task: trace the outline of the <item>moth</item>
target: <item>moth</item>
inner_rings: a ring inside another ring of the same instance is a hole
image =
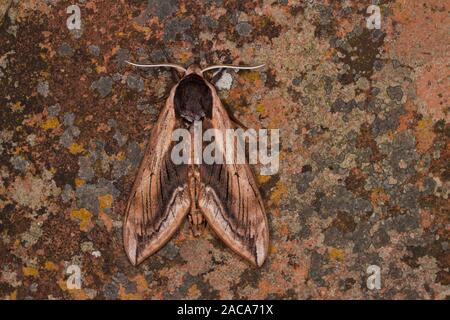
[[[233,129],[232,119],[218,97],[215,87],[203,76],[204,72],[223,68],[242,69],[254,69],[264,66],[248,67],[225,65],[214,65],[201,70],[199,66],[193,64],[187,68],[174,64],[157,64],[145,65],[126,62],[136,67],[165,67],[174,68],[183,75],[171,90],[168,98],[153,128],[126,207],[123,229],[124,248],[131,263],[136,266],[164,246],[188,216],[194,236],[200,235],[207,224],[229,248],[256,266],[261,266],[268,255],[269,239],[268,223],[262,199],[251,170],[247,162],[239,164],[195,164],[194,160],[186,164],[175,164],[171,159],[171,151],[175,142],[171,140],[173,131],[181,127],[193,131],[194,123],[200,121],[204,129],[211,128],[222,130]]]

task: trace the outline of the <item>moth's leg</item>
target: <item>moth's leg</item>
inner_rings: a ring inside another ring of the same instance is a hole
[[[194,236],[198,236],[202,234],[206,226],[206,220],[203,215],[198,205],[198,197],[200,185],[200,177],[198,169],[195,165],[191,165],[188,176],[189,181],[188,185],[191,199],[191,204],[190,213],[188,214],[188,218],[191,225],[191,229]]]

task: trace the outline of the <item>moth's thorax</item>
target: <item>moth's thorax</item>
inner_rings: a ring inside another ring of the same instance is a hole
[[[196,74],[203,77],[201,69],[198,65],[194,64],[193,64],[188,67],[186,72],[185,74],[186,76],[192,74]]]
[[[196,121],[200,121],[205,118],[212,118],[212,104],[213,102],[211,89],[210,88],[201,74],[199,67],[195,65],[191,65],[188,69],[185,76],[180,81],[177,86],[174,97],[174,104],[175,114],[177,118],[182,120],[189,125]]]

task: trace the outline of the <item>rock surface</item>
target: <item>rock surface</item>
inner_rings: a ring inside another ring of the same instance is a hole
[[[448,52],[443,45],[449,23],[449,2],[440,0],[378,1],[382,14],[381,29],[366,29],[367,5],[362,1],[263,1],[209,1],[205,7],[200,1],[119,1],[113,6],[106,0],[79,1],[83,29],[76,32],[66,29],[66,2],[25,0],[0,5],[0,299],[337,299],[448,299],[450,295],[449,207],[448,196],[450,128],[448,122]],[[139,70],[126,65],[123,60],[187,64],[267,64],[263,70],[235,72],[219,93],[241,122],[252,128],[280,128],[281,137],[280,171],[272,176],[259,176],[259,165],[254,168],[267,210],[271,237],[270,253],[263,267],[257,270],[229,251],[208,228],[200,238],[193,237],[186,222],[166,247],[136,268],[128,262],[122,243],[122,222],[126,203],[148,137],[173,83],[168,70]],[[381,289],[369,290],[366,284],[369,265],[381,267]],[[82,276],[80,289],[67,288],[68,267],[79,266]]]

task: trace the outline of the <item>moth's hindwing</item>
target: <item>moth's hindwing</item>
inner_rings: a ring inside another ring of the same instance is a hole
[[[225,243],[233,250],[257,266],[262,265],[268,253],[269,241],[268,223],[263,203],[252,172],[249,166],[246,162],[245,164],[216,164],[208,165],[203,163],[200,167],[200,174],[201,186],[198,203],[210,226]],[[209,85],[213,94],[213,111],[212,120],[205,119],[203,125],[205,129],[211,127],[224,133],[226,129],[233,129],[232,123],[213,86]],[[233,149],[233,155],[237,155],[237,150]],[[234,149],[238,144],[233,144]],[[221,153],[225,154],[226,150]]]
[[[187,164],[175,165],[170,158],[170,151],[173,144],[171,139],[173,131],[178,125],[174,112],[173,101],[176,85],[172,91],[153,129],[132,190],[126,209],[126,215],[124,223],[123,233],[125,250],[133,265],[137,265],[164,245],[171,237],[183,221],[189,210],[191,200],[189,195],[187,183],[188,179],[188,169]]]

